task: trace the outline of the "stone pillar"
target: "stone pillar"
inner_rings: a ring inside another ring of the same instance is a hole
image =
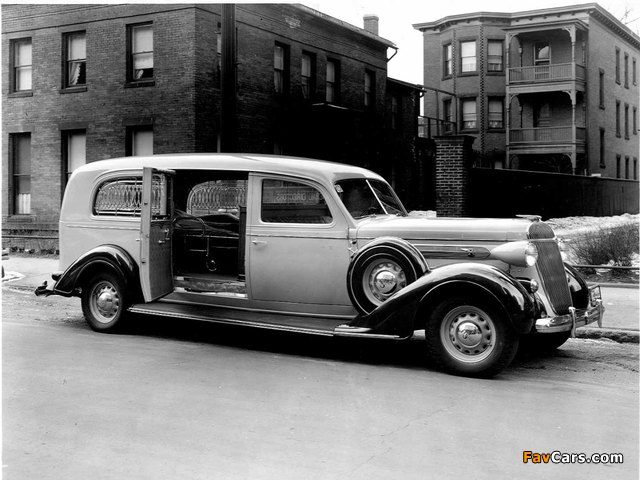
[[[443,136],[434,138],[436,145],[435,175],[436,201],[436,209],[438,217],[460,217],[468,215],[469,177],[472,159],[472,145],[475,138],[470,136],[459,135],[457,136]]]

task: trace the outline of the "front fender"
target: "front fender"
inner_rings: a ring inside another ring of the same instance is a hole
[[[534,299],[517,280],[496,267],[478,263],[459,263],[439,267],[427,272],[420,278],[397,293],[369,314],[356,317],[349,325],[356,327],[370,328],[372,333],[409,337],[415,329],[423,328],[425,320],[417,317],[422,312],[431,310],[443,297],[452,293],[473,292],[492,298],[503,310],[515,330],[522,334],[531,331],[537,312],[537,304]]]
[[[137,265],[126,251],[119,247],[112,245],[102,245],[87,252],[76,260],[65,270],[57,281],[53,288],[53,293],[64,296],[72,296],[77,295],[77,289],[81,286],[79,283],[85,273],[94,268],[111,270],[120,275],[125,283],[125,288],[130,289],[136,288],[139,278]]]

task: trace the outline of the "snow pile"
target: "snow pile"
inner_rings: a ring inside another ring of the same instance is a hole
[[[640,214],[624,214],[617,216],[602,217],[582,216],[570,217],[550,219],[546,221],[553,229],[557,237],[569,244],[571,243],[571,238],[590,231],[595,231],[601,228],[609,228],[630,223],[634,223],[640,227]],[[632,262],[632,266],[640,266],[640,255],[634,254]],[[567,251],[571,260],[576,260],[571,258],[571,251]]]
[[[625,214],[617,216],[603,217],[582,216],[555,218],[544,221],[551,226],[558,237],[570,236],[590,231],[596,230],[600,228],[609,228],[629,223],[633,223],[640,224],[640,214]]]

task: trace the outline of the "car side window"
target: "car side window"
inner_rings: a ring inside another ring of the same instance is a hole
[[[316,224],[328,224],[334,220],[323,196],[319,190],[311,186],[295,182],[280,180],[264,179],[262,186],[261,209],[261,218],[263,222],[272,223],[293,223]]]
[[[140,217],[141,213],[142,195],[142,177],[122,177],[105,181],[99,186],[94,200],[93,209],[94,215],[101,216],[115,216]]]

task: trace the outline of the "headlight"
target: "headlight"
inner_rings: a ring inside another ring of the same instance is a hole
[[[525,250],[525,261],[527,266],[530,267],[534,266],[537,262],[539,254],[536,246],[532,243],[528,243],[528,244]]]
[[[526,241],[517,241],[504,244],[492,249],[490,258],[499,260],[511,265],[522,267],[531,267],[536,264],[538,257],[538,251],[536,247],[533,243]]]
[[[568,262],[569,258],[568,259],[567,247],[566,243],[561,239],[557,240],[558,247],[560,251],[561,257],[563,262]]]

